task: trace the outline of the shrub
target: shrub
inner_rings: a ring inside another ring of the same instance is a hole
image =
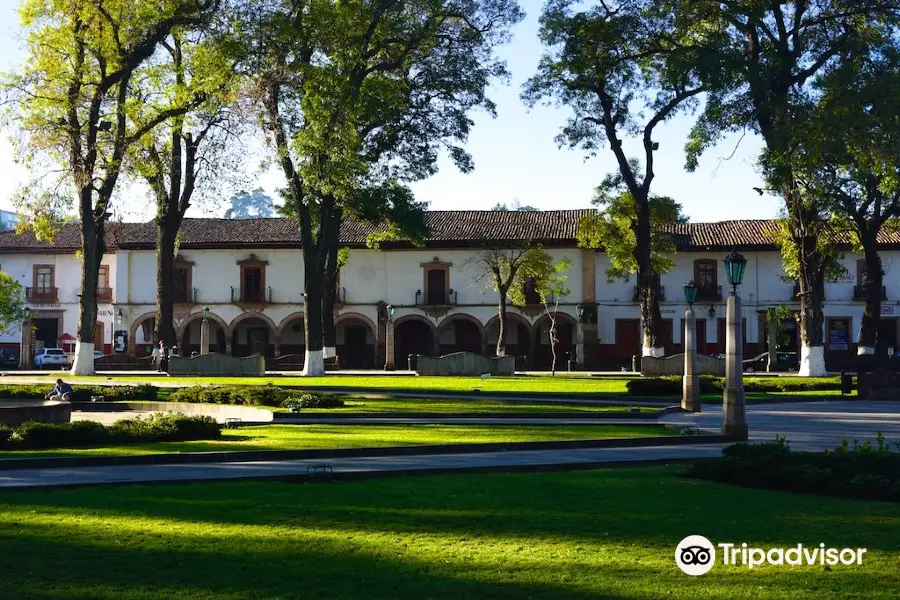
[[[9,447],[10,443],[10,439],[14,433],[14,429],[8,426],[4,425],[0,425],[0,448],[4,449]]]
[[[282,406],[286,408],[310,409],[319,408],[337,408],[345,406],[345,401],[335,394],[331,393],[305,393],[296,398],[292,397],[288,398],[283,402]]]
[[[38,449],[122,444],[164,441],[183,441],[221,438],[221,430],[215,420],[207,416],[187,416],[180,414],[156,414],[149,417],[121,420],[108,427],[96,422],[88,421],[80,421],[62,424],[27,422],[12,430],[5,447],[11,449]],[[0,446],[3,437],[0,431]]]
[[[79,402],[89,402],[92,396],[103,396],[106,401],[155,400],[158,396],[158,388],[149,385],[129,386],[92,386],[74,385],[72,401]],[[47,385],[0,385],[0,398],[17,399],[41,399],[54,388],[55,379]]]
[[[900,453],[892,451],[879,433],[876,446],[869,443],[850,446],[846,441],[834,451],[821,454],[791,451],[783,438],[764,444],[737,444],[724,449],[722,457],[693,465],[687,473],[688,476],[750,487],[879,500],[900,501]]]
[[[758,392],[762,393],[804,391],[840,390],[840,378],[795,378],[779,377],[751,378],[745,377],[743,383],[745,392]],[[630,395],[639,396],[679,396],[682,392],[682,376],[664,376],[635,379],[627,381],[626,387]],[[699,375],[700,392],[704,394],[721,393],[724,389],[724,378],[708,375]]]
[[[175,402],[223,404],[271,406],[276,407],[282,405],[289,395],[288,391],[271,384],[261,386],[235,387],[213,387],[197,386],[179,389],[171,393],[168,400]]]

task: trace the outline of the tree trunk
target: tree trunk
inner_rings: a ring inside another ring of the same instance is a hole
[[[824,356],[824,336],[823,332],[824,316],[822,307],[824,296],[824,271],[816,250],[817,242],[813,235],[805,234],[794,239],[800,256],[801,271],[800,284],[800,305],[801,351],[799,376],[826,376]]]
[[[767,321],[768,350],[767,365],[767,372],[773,372],[777,364],[777,336],[779,328],[779,324],[775,321]]]
[[[82,264],[78,326],[75,356],[71,373],[75,375],[91,375],[95,373],[94,364],[94,338],[97,321],[97,288],[99,277],[99,269],[105,249],[105,215],[96,217],[92,208],[93,187],[86,187],[81,190],[80,197],[82,221],[81,226],[81,238]]]
[[[156,223],[157,227],[156,235],[157,245],[157,279],[156,316],[154,334],[154,346],[162,340],[167,348],[176,345],[176,336],[174,328],[174,287],[172,283],[174,279],[174,262],[177,233],[180,225],[180,219],[170,213],[159,215]],[[187,290],[187,294],[191,294],[191,290]]]
[[[877,250],[877,244],[875,235],[864,235],[862,240],[866,266],[866,304],[861,323],[858,350],[858,355],[875,354],[880,318],[882,299],[883,273],[881,258]],[[885,345],[881,350],[884,354],[887,350]]]
[[[323,256],[315,249],[303,249],[305,267],[304,280],[304,321],[306,350],[303,375],[314,376],[324,375],[323,332],[323,323],[322,318],[324,274]]]
[[[498,307],[498,338],[496,348],[496,356],[501,357],[505,356],[506,344],[507,305],[506,290],[501,289],[499,293],[500,297]]]
[[[635,258],[639,269],[637,274],[643,331],[642,356],[662,357],[664,353],[661,332],[662,321],[659,305],[659,293],[651,261],[651,230],[649,210],[647,198],[639,199],[636,195],[635,200],[635,208],[637,217]]]
[[[329,239],[322,242],[327,245],[326,264],[324,272],[325,282],[322,288],[322,314],[323,354],[324,358],[330,358],[336,356],[336,343],[335,304],[337,297],[337,282],[339,270],[338,260],[339,250],[339,231],[341,216],[339,211],[333,211]]]

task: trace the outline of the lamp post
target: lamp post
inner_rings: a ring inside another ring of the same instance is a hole
[[[391,371],[395,369],[393,357],[394,353],[393,341],[393,316],[396,309],[389,303],[385,308],[387,319],[385,327],[385,362],[384,369],[387,371]]]
[[[23,311],[23,320],[21,328],[21,339],[19,365],[19,369],[28,369],[31,365],[31,356],[32,352],[31,343],[32,334],[30,321],[31,317],[31,309],[27,307]]]
[[[201,335],[200,346],[200,354],[202,355],[209,354],[209,307],[207,306],[202,309]]]
[[[743,385],[742,328],[741,300],[737,293],[737,288],[742,283],[747,260],[736,251],[732,251],[724,260],[728,282],[732,287],[732,292],[727,301],[726,332],[726,379],[723,400],[723,419],[721,432],[745,441],[748,437],[748,428],[745,411],[745,398]]]
[[[682,407],[685,411],[696,412],[701,411],[697,365],[696,338],[696,324],[694,312],[692,307],[696,299],[699,287],[694,281],[691,280],[683,286],[685,299],[688,305],[685,315],[684,346],[684,366]]]

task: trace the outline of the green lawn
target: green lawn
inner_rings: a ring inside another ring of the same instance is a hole
[[[468,413],[555,413],[562,412],[617,413],[628,412],[629,407],[622,405],[596,405],[590,406],[566,404],[515,402],[507,402],[495,400],[460,400],[353,397],[346,399],[345,407],[329,409],[302,409],[300,414],[337,414],[366,412],[395,413],[403,412]],[[659,407],[634,407],[645,413],[654,412],[671,403],[661,402]],[[284,412],[288,409],[275,409]]]
[[[682,466],[610,469],[562,473],[463,475],[381,479],[328,485],[253,482],[76,489],[50,492],[0,492],[0,566],[3,600],[44,599],[150,600],[224,600],[317,598],[333,600],[460,599],[549,600],[656,599],[895,599],[900,589],[900,511],[895,505],[737,488],[678,478]],[[863,565],[739,568],[720,565],[700,578],[684,575],[674,565],[674,547],[689,534],[704,535],[714,541],[763,547],[826,546],[868,548]]]
[[[678,434],[676,430],[654,425],[641,427],[611,425],[581,426],[447,425],[270,425],[224,430],[222,439],[184,442],[162,442],[91,448],[56,449],[36,451],[0,451],[0,458],[23,457],[92,455],[126,455],[191,452],[317,449],[480,443],[573,440],[659,436]]]

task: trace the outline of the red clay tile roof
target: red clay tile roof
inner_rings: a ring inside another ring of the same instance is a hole
[[[548,245],[575,246],[578,221],[591,210],[566,210],[537,212],[461,211],[428,211],[425,218],[430,231],[426,245],[433,247],[465,247],[478,240],[536,240]],[[290,220],[281,218],[235,220],[215,219],[185,219],[180,236],[180,247],[196,249],[209,248],[300,248],[300,239],[296,224]],[[778,227],[774,220],[735,220],[709,223],[688,223],[673,227],[679,249],[690,250],[739,248],[752,249],[775,249],[767,233]],[[52,243],[36,241],[31,233],[20,235],[11,232],[0,232],[0,253],[67,253],[80,249],[80,234],[77,223],[69,223],[60,230]],[[112,223],[107,225],[107,244],[109,249],[152,249],[155,245],[155,228],[152,222],[142,223]],[[340,244],[355,247],[364,246],[368,235],[385,230],[382,225],[346,220],[341,229]],[[893,233],[880,236],[881,244],[900,246],[900,234]],[[384,243],[385,248],[405,246],[405,243]]]

